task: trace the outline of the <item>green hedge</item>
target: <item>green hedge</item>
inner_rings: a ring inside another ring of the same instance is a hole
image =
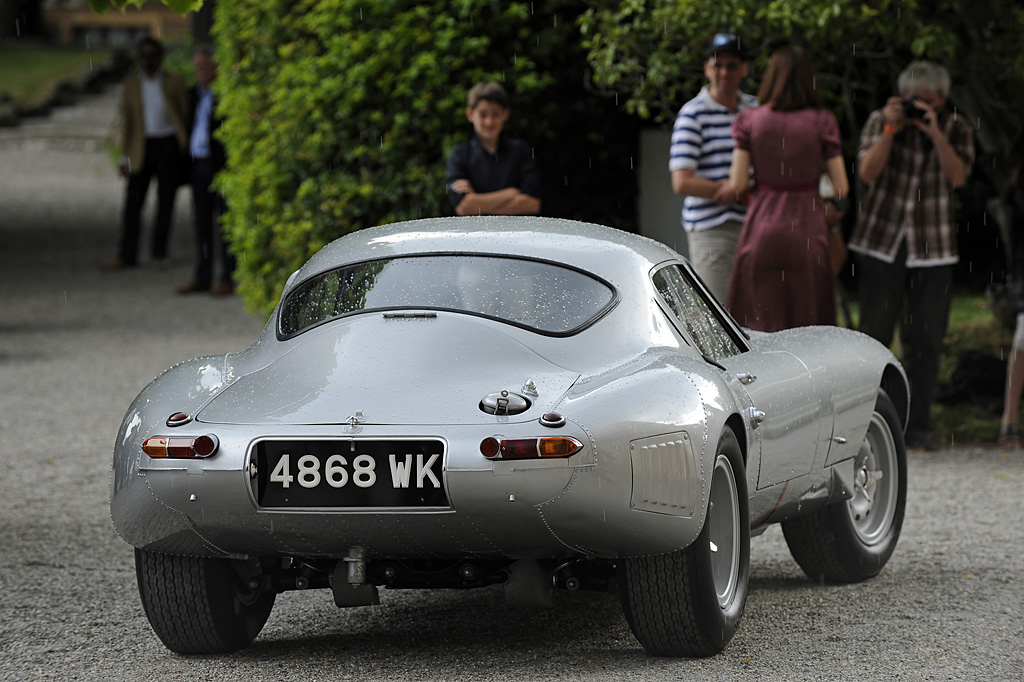
[[[447,213],[443,169],[448,151],[472,132],[463,114],[467,89],[479,79],[503,81],[514,102],[509,132],[533,142],[548,183],[544,214],[588,219],[630,228],[634,214],[631,158],[635,137],[614,102],[586,92],[586,63],[575,21],[582,7],[576,2],[415,2],[399,0],[233,0],[216,6],[213,34],[218,47],[220,111],[225,117],[220,136],[228,149],[229,163],[218,182],[229,204],[224,226],[239,261],[238,288],[248,308],[266,314],[272,309],[288,276],[323,245],[346,233],[374,225]]]

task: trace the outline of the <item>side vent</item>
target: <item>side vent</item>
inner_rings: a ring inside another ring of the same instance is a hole
[[[632,470],[631,509],[689,517],[693,515],[698,496],[701,477],[695,461],[690,439],[686,431],[633,441],[629,444]]]

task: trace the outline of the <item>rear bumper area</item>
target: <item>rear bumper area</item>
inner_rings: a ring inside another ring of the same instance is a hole
[[[428,472],[428,456],[398,455],[411,469],[402,481],[409,487],[430,488],[435,478],[443,487],[443,496],[430,498],[426,506],[283,507],[288,496],[269,497],[260,490],[272,473],[298,491],[300,449],[287,469],[276,463],[273,472],[258,470],[268,466],[257,457],[259,439],[246,439],[230,432],[241,427],[217,427],[221,450],[207,460],[156,459],[126,449],[116,454],[111,512],[116,529],[126,541],[137,547],[164,553],[235,558],[261,556],[344,557],[352,547],[363,547],[371,556],[460,556],[530,558],[578,556],[617,556],[668,552],[688,545],[699,532],[703,513],[687,515],[656,513],[631,504],[633,475],[629,453],[609,453],[598,463],[586,433],[573,434],[589,446],[569,458],[513,461],[488,460],[479,453],[479,441],[493,434],[493,426],[443,438],[443,464]],[[333,460],[332,482],[350,485],[358,474],[354,456]],[[327,458],[316,463],[319,479],[307,471],[304,482],[324,486]],[[376,472],[387,485],[398,485],[393,462],[391,472],[380,464]],[[290,433],[279,437],[295,440],[324,438],[307,430],[300,436]],[[333,441],[354,442],[351,453],[359,452],[359,440],[330,435]],[[537,425],[514,424],[506,428],[536,431]],[[412,438],[391,430],[386,438]],[[261,500],[273,500],[274,507],[261,506]],[[301,465],[312,471],[313,459]],[[365,472],[360,481],[371,480]]]

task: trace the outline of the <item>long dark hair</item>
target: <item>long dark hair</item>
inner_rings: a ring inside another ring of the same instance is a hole
[[[820,107],[817,73],[806,50],[798,46],[789,45],[777,49],[772,55],[758,94],[761,105],[768,105],[772,110],[789,111]]]

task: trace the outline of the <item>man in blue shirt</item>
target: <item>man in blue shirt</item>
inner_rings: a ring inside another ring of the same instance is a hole
[[[469,91],[466,116],[474,128],[474,138],[455,147],[448,157],[446,182],[449,200],[457,215],[538,215],[541,207],[541,178],[530,145],[524,141],[503,136],[502,131],[509,114],[508,96],[503,87],[496,82],[480,82]]]
[[[212,84],[218,74],[212,46],[203,45],[196,48],[193,58],[197,84],[189,94],[189,111],[191,115],[190,155],[192,162],[191,180],[193,193],[196,242],[196,269],[193,279],[178,288],[178,292],[184,294],[210,291],[212,295],[226,295],[233,291],[233,274],[236,264],[220,229],[220,218],[225,208],[224,197],[211,189],[213,178],[225,165],[226,155],[223,145],[215,138],[214,133],[222,120],[214,114],[215,101]],[[216,260],[220,265],[219,277],[214,285],[214,266]]]
[[[726,301],[735,247],[745,215],[746,209],[727,188],[733,148],[732,123],[740,109],[757,106],[756,98],[740,91],[740,86],[748,71],[745,53],[740,38],[733,34],[720,33],[714,36],[705,53],[704,71],[709,82],[698,95],[684,105],[677,116],[672,135],[669,168],[672,175],[673,192],[685,196],[682,213],[682,223],[687,235],[689,258],[695,270],[719,301]]]

